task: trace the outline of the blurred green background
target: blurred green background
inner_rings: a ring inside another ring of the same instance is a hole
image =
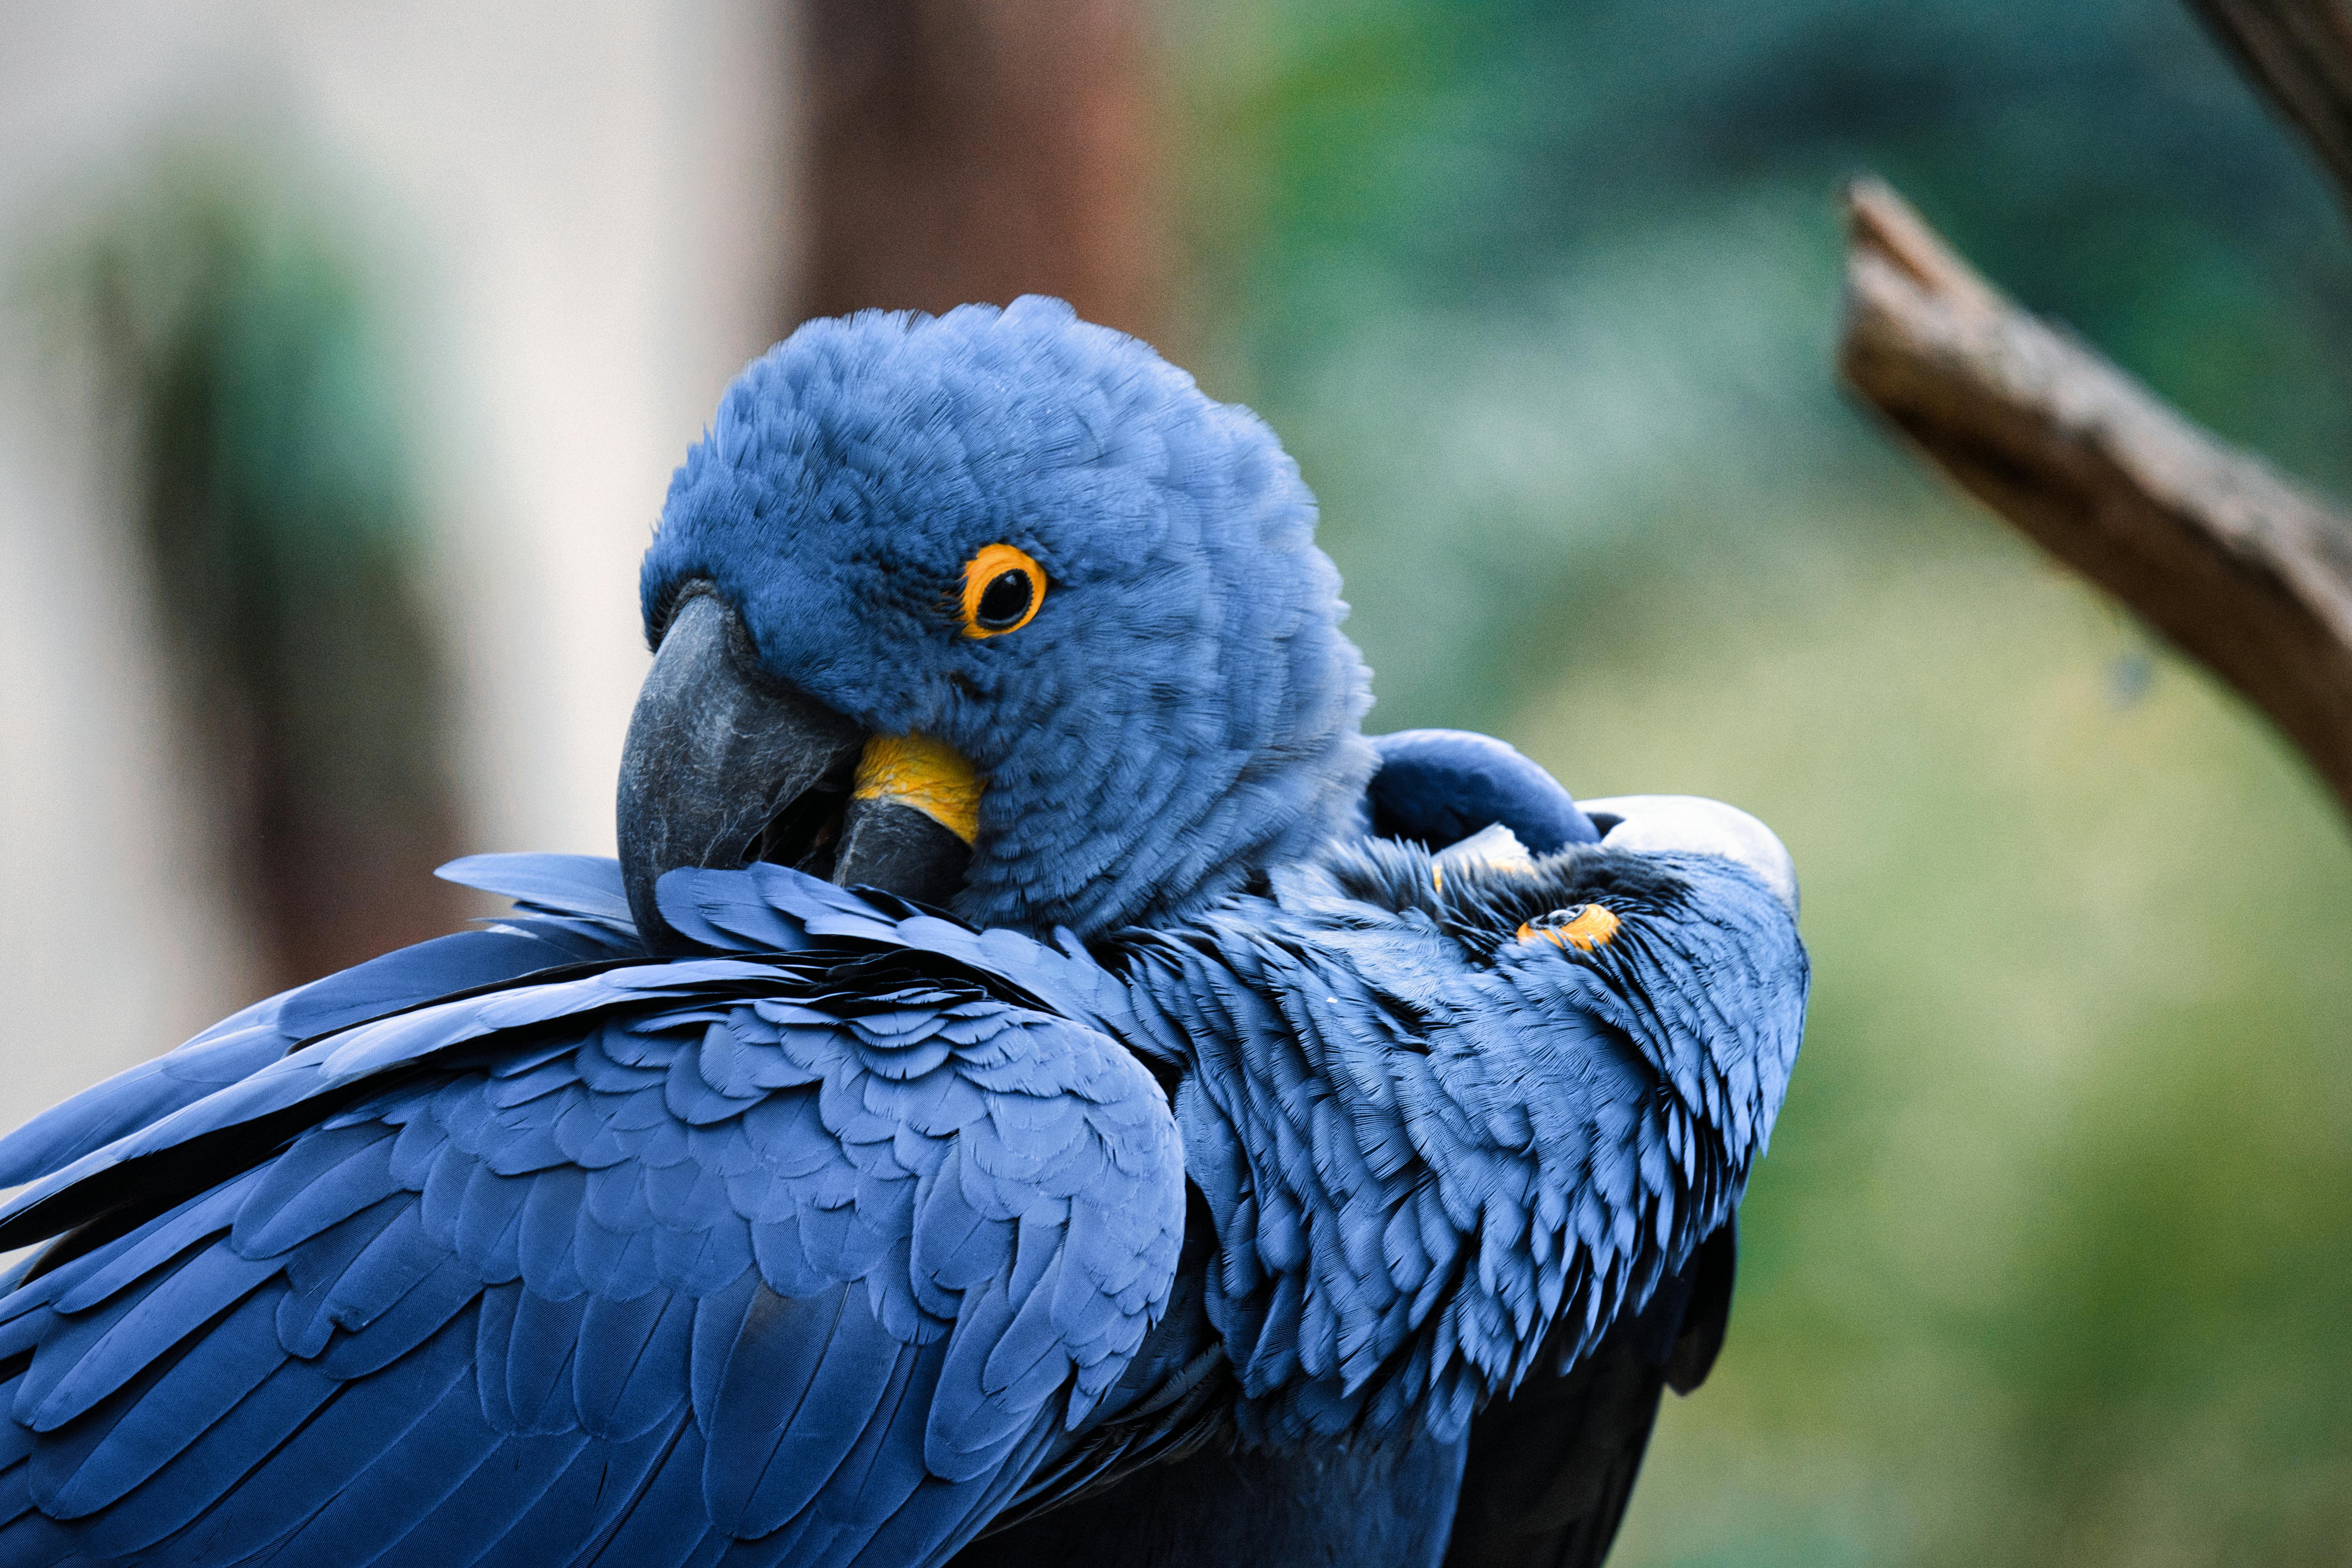
[[[1711,1383],[1666,1412],[1614,1564],[2274,1563],[2352,1562],[2352,863],[2342,826],[2294,754],[2231,696],[1921,470],[1832,384],[1842,174],[1883,172],[2015,296],[2070,324],[2203,422],[2324,487],[2352,490],[2352,240],[2315,172],[2173,0],[1684,3],[1196,0],[1176,33],[1191,145],[1184,192],[1211,387],[1252,402],[1281,431],[1318,490],[1381,698],[1372,724],[1492,727],[1587,795],[1672,790],[1727,798],[1772,822],[1798,859],[1817,984],[1804,1058],[1744,1216],[1743,1269],[1728,1348]]]
[[[2352,1563],[2352,853],[2333,809],[2292,752],[2231,696],[1925,472],[1833,387],[1840,177],[1881,172],[2026,305],[2063,320],[2202,422],[2336,494],[2352,494],[2352,234],[2315,170],[2174,0],[1161,0],[1149,8],[758,0],[247,7],[239,0],[0,1],[0,280],[43,256],[77,265],[89,394],[62,396],[0,288],[0,577],[34,586],[0,628],[11,690],[0,729],[0,967],[20,1021],[0,1121],[157,1049],[275,983],[404,939],[423,868],[453,847],[609,850],[611,763],[641,668],[632,571],[668,472],[735,369],[793,320],[789,276],[827,231],[794,150],[812,121],[868,129],[821,91],[787,36],[982,17],[905,79],[952,107],[904,145],[922,199],[974,171],[1078,190],[1071,232],[1162,316],[1172,353],[1273,422],[1317,489],[1381,696],[1374,728],[1449,723],[1507,734],[1585,795],[1669,790],[1724,797],[1774,824],[1798,858],[1818,985],[1804,1058],[1748,1206],[1732,1338],[1711,1383],[1665,1411],[1617,1567]],[[103,948],[52,910],[67,882],[121,929]],[[1006,265],[1125,325],[1050,269],[1065,231]],[[880,231],[960,258],[972,237],[883,214]],[[353,874],[347,931],[300,900]],[[1165,208],[1110,208],[1156,160]],[[378,847],[300,834],[307,801]],[[238,605],[233,636],[192,617],[189,593]],[[965,113],[990,86],[1036,121]]]

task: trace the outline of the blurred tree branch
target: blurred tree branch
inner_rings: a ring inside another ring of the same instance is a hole
[[[2253,457],[2214,438],[2090,348],[2005,300],[1886,184],[1863,179],[1846,190],[1849,243],[1839,364],[1844,378],[1952,479],[2238,688],[2301,748],[2347,811],[2352,813],[2352,526]]]
[[[2332,175],[2347,202],[2352,204],[2352,10],[2341,0],[2189,0],[2189,6],[2217,35],[2240,65],[2303,135]]]

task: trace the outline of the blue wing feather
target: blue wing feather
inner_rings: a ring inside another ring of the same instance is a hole
[[[1547,855],[1572,844],[1596,844],[1601,835],[1574,800],[1546,771],[1502,741],[1473,732],[1445,730],[1413,730],[1371,738],[1381,763],[1366,789],[1371,831],[1381,837],[1413,840],[1438,850],[1494,823],[1507,826],[1528,850]]]
[[[1166,1296],[1181,1227],[1181,1171],[1171,1121],[1151,1080],[1108,1038],[988,994],[954,965],[867,1005],[824,979],[835,957],[801,973],[768,954],[613,967],[418,1006],[320,1039],[79,1156],[9,1211],[20,1233],[68,1215],[129,1173],[228,1169],[228,1180],[0,1301],[0,1337],[22,1340],[32,1362],[5,1380],[44,1477],[33,1503],[75,1514],[89,1558],[164,1544],[175,1562],[452,1563],[497,1548],[520,1561],[692,1561],[799,1540],[793,1562],[847,1562],[883,1531],[944,1551],[974,1530],[1137,1346]],[[971,1213],[945,1279],[915,1262],[927,1194]],[[1019,1375],[969,1379],[957,1399],[938,1396],[952,1357],[980,1363],[1013,1327]],[[965,1140],[1037,1143],[998,1152],[971,1193],[936,1179]],[[610,1457],[616,1496],[590,1516],[546,1500],[586,1486],[585,1453]],[[1127,1229],[1070,1220],[1069,1193],[1096,1184]],[[0,1563],[55,1548],[65,1538],[42,1524],[10,1527]],[[1083,1254],[1063,1289],[1050,1255]],[[316,1122],[273,1155],[292,1115]],[[778,1024],[752,1009],[795,996]]]
[[[411,1562],[448,1563],[457,1568],[470,1564],[488,1543],[503,1540],[569,1470],[574,1460],[593,1445],[576,1429],[547,1434],[505,1436],[481,1450],[481,1460],[452,1489],[435,1497],[439,1489],[419,1489],[410,1499],[411,1523],[396,1535],[398,1555]],[[539,1542],[555,1562],[586,1534],[585,1521],[577,1515],[568,1519],[541,1519]]]
[[[461,1373],[438,1386],[437,1396],[405,1425],[398,1443],[382,1447],[368,1462],[340,1474],[323,1501],[288,1539],[279,1555],[289,1562],[309,1563],[363,1563],[377,1560],[431,1517],[434,1510],[507,1439],[483,1419],[471,1379]],[[376,1406],[380,1384],[359,1381],[347,1384],[343,1402]],[[471,1322],[453,1320],[447,1329],[461,1348],[471,1336]]]
[[[517,900],[524,908],[602,921],[635,935],[619,864],[610,858],[541,853],[482,854],[461,858],[440,868],[436,875],[453,883]]]
[[[286,995],[275,1025],[289,1040],[305,1040],[415,1006],[423,1002],[573,965],[637,956],[634,944],[625,949],[549,936],[530,926],[462,931],[413,945],[323,978]]]
[[[1789,911],[1746,869],[1716,858],[1571,849],[1519,870],[1455,867],[1441,880],[1420,848],[1374,841],[1276,878],[1274,896],[1236,899],[1184,931],[1123,938],[1133,1016],[1185,1068],[1177,1100],[1191,1173],[1207,1199],[1223,1253],[1210,1279],[1209,1310],[1242,1377],[1244,1426],[1267,1441],[1429,1425],[1449,1436],[1479,1401],[1511,1390],[1544,1352],[1570,1363],[1727,1220],[1770,1128],[1801,1030],[1806,969]],[[1588,952],[1508,934],[1554,908],[1590,901],[1619,916],[1617,934]],[[1556,1342],[1552,1326],[1570,1317],[1576,1332]]]
[[[680,1414],[619,1442],[583,1443],[569,1466],[529,1500],[530,1507],[500,1535],[484,1535],[490,1542],[472,1568],[542,1568],[551,1561],[577,1561],[620,1521],[691,1424]],[[550,1552],[550,1542],[578,1542],[571,1556]]]
[[[647,1431],[683,1405],[688,1394],[675,1376],[675,1369],[686,1363],[694,1310],[691,1298],[651,1290],[632,1300],[615,1300],[600,1294],[590,1299],[583,1314],[577,1353],[572,1364],[573,1396],[583,1429],[600,1438],[631,1439]]]
[[[586,856],[475,856],[443,868],[451,879],[521,898],[524,906],[497,929],[458,933],[411,946],[256,1004],[171,1052],[132,1068],[37,1116],[0,1141],[0,1186],[18,1185],[54,1172],[265,1067],[295,1044],[329,1031],[412,1008],[456,992],[500,984],[564,966],[641,957],[644,950],[628,918],[616,863]]]
[[[641,1484],[633,1491],[624,1510],[585,1560],[592,1568],[685,1568],[689,1563],[713,1562],[728,1546],[727,1538],[713,1531],[680,1527],[705,1516],[701,1488],[705,1445],[701,1433],[692,1419],[681,1419]]]
[[[17,1185],[57,1171],[110,1142],[257,1070],[284,1054],[289,1040],[274,1025],[274,997],[271,1022],[251,1024],[236,1031],[194,1041],[173,1053],[139,1065],[43,1112],[0,1140],[0,1185]]]
[[[862,1292],[844,1284],[821,1296],[792,1301],[762,1288],[754,1294],[704,1426],[712,1446],[704,1478],[706,1504],[734,1535],[749,1538],[766,1535],[793,1520],[833,1481],[902,1367],[923,1352],[891,1337],[865,1308]]]
[[[572,1387],[574,1363],[581,1351],[581,1325],[590,1299],[584,1294],[555,1301],[525,1288],[520,1291],[504,1361],[508,1425],[523,1433],[575,1431],[581,1424]],[[486,1382],[488,1369],[477,1368]]]

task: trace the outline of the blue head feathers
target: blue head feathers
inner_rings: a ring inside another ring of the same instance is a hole
[[[640,584],[650,635],[684,584],[706,579],[738,609],[765,671],[873,731],[944,740],[985,776],[977,841],[957,910],[982,925],[1069,926],[1082,932],[1180,914],[1238,886],[1257,868],[1297,856],[1350,819],[1375,759],[1358,725],[1370,702],[1367,670],[1340,631],[1337,571],[1313,542],[1314,500],[1268,427],[1242,406],[1218,404],[1139,340],[1080,321],[1062,301],[1028,296],[1003,310],[971,305],[938,317],[874,311],[811,322],[751,365],[726,393],[713,426],[674,478]],[[966,636],[966,564],[990,544],[1011,545],[1042,567],[1047,585],[1033,618],[1004,636]]]

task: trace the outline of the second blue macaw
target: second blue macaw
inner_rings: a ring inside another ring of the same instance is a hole
[[[446,874],[517,900],[512,915],[276,996],[0,1140],[0,1248],[34,1245],[0,1293],[0,1564],[493,1565],[1350,1563],[1360,1568],[1598,1563],[1616,1529],[1660,1398],[1705,1376],[1728,1312],[1735,1212],[1794,1064],[1808,982],[1788,858],[1760,824],[1713,803],[1647,796],[1583,805],[1499,742],[1443,731],[1365,739],[1368,691],[1303,483],[1269,431],[1137,343],[1035,298],[1007,308],[814,321],[749,368],[675,479],[643,575],[650,672],[622,766],[619,858],[477,857]]]

